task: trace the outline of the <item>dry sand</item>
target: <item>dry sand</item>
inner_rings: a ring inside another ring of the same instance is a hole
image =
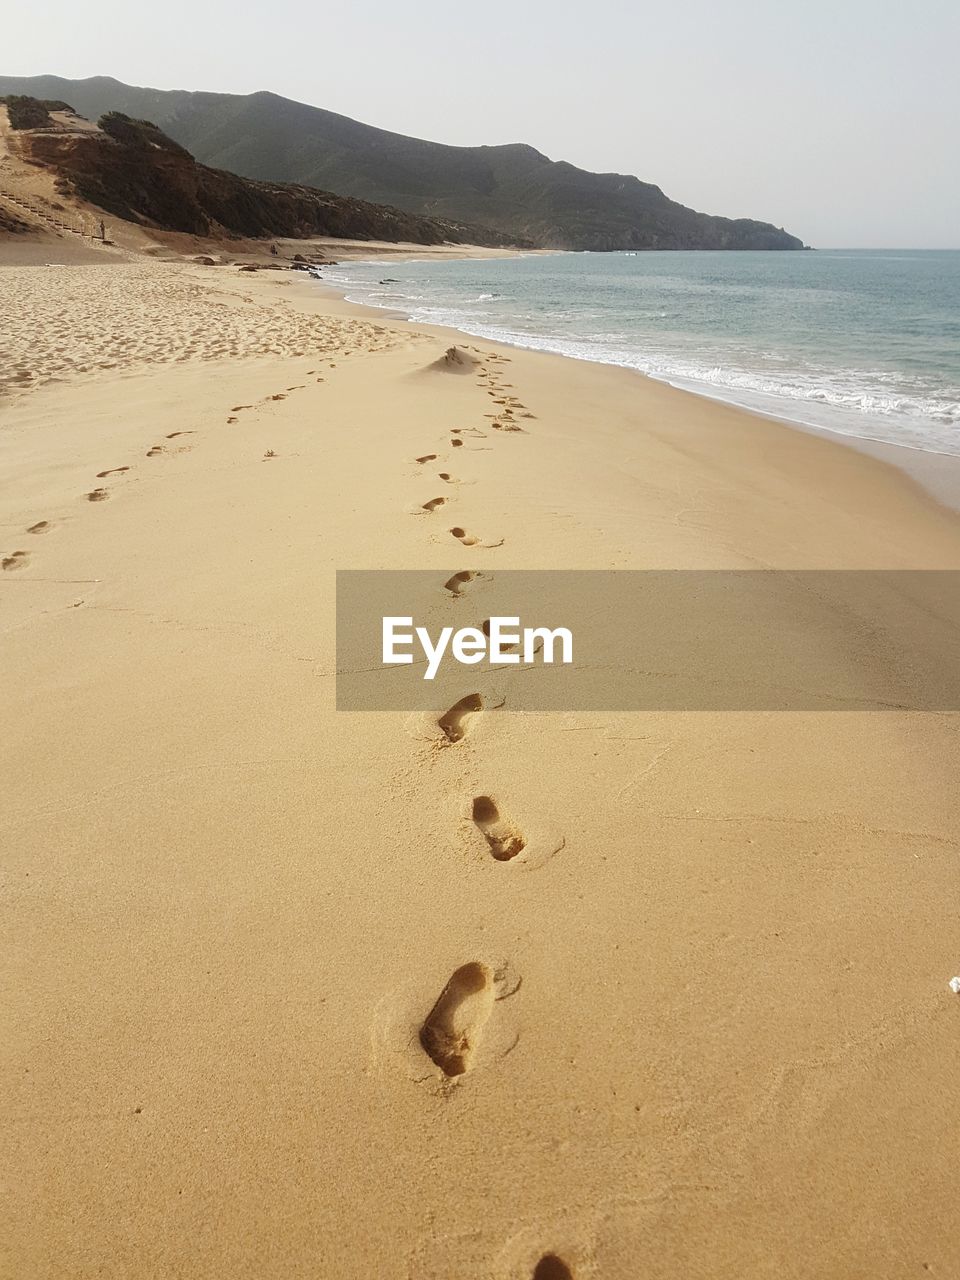
[[[461,340],[479,362],[468,377],[431,369],[452,336],[358,311],[291,277],[118,259],[113,265],[0,267],[6,393],[0,430],[4,909],[4,1277],[454,1280],[893,1280],[960,1275],[956,1173],[960,1007],[946,983],[960,967],[956,927],[957,717],[913,714],[511,714],[508,706],[465,715],[461,740],[443,747],[414,735],[405,715],[334,711],[334,570],[355,567],[436,568],[439,592],[453,570],[516,568],[960,567],[960,523],[894,469],[848,449],[611,369]],[[536,868],[490,856],[496,840],[537,828],[553,833],[558,852]],[[509,396],[525,434],[492,431],[491,403]],[[498,547],[464,547],[450,538],[448,514]],[[450,610],[476,623],[470,582]],[[408,514],[440,493],[443,512]],[[501,818],[472,804],[495,796]]]

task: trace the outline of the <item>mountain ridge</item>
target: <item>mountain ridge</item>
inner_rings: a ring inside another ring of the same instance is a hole
[[[260,181],[295,183],[397,208],[419,216],[479,225],[540,247],[563,249],[803,249],[802,241],[774,225],[750,219],[729,219],[701,213],[670,200],[657,185],[623,173],[596,174],[548,157],[526,142],[466,148],[409,137],[263,90],[247,95],[141,88],[105,76],[72,81],[57,76],[0,77],[0,94],[20,93],[68,101],[83,115],[94,119],[111,110],[152,121],[205,164]]]

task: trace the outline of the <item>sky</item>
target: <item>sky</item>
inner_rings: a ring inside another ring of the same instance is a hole
[[[658,185],[672,198],[708,213],[773,221],[817,247],[960,248],[960,0],[804,0],[675,0],[667,4],[525,0],[438,4],[378,0],[335,6],[284,0],[245,9],[232,0],[169,0],[161,7],[77,5],[75,0],[46,0],[31,13],[19,4],[5,18],[0,74],[82,77],[100,74],[143,86],[242,93],[264,89],[409,135],[462,145],[524,142],[590,170],[630,173]]]

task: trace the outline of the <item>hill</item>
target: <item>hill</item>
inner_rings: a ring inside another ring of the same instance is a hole
[[[115,111],[104,115],[96,127],[59,100],[39,100],[23,95],[6,100],[11,155],[54,174],[56,191],[130,223],[203,237],[293,237],[326,236],[347,239],[405,241],[428,245],[452,241],[498,244],[495,232],[485,240],[481,230],[423,218],[404,211],[295,184],[256,181],[198,163],[185,148],[165,135],[156,125]],[[16,232],[16,208],[8,209],[3,229]]]
[[[66,100],[91,119],[111,110],[151,120],[205,163],[262,181],[306,184],[364,200],[385,203],[414,214],[495,228],[503,237],[544,247],[601,250],[628,249],[802,249],[801,240],[770,224],[747,219],[727,219],[696,212],[669,199],[658,187],[628,175],[591,173],[561,161],[552,161],[529,145],[456,147],[403,136],[267,92],[238,95],[136,88],[105,76],[73,81],[52,76],[0,78],[0,94],[28,94],[41,99]]]

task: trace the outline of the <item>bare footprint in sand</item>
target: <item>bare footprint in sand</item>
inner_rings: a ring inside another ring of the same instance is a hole
[[[0,567],[4,571],[13,571],[26,566],[29,561],[29,553],[23,550],[18,550],[4,557],[0,561]]]
[[[421,509],[431,513],[442,507],[446,503],[447,499],[443,497],[438,497],[423,504]]]
[[[484,837],[494,858],[499,861],[509,861],[523,851],[526,842],[519,830],[511,823],[502,817],[494,800],[488,796],[478,796],[473,800],[472,813],[473,821]]]
[[[230,412],[235,414],[243,410],[249,409],[253,407],[252,405],[239,405],[231,408]]]
[[[451,447],[463,447],[464,442],[459,439],[454,439],[450,441]]]
[[[519,643],[505,643],[501,640],[499,644],[500,651],[504,653],[511,652],[519,649]],[[481,625],[481,631],[488,639],[490,636],[491,624],[490,619],[485,619]]]
[[[465,546],[473,546],[478,544],[478,539],[473,535],[469,534],[462,527],[456,526],[448,531]]]
[[[443,732],[449,744],[457,743],[467,735],[472,717],[484,709],[483,697],[477,693],[472,693],[461,699],[444,713],[438,720],[438,726]]]
[[[121,466],[115,468],[102,471],[97,474],[96,478],[100,479],[105,478],[113,474],[117,474],[125,472],[129,470],[129,466]]]
[[[169,440],[176,438],[182,435],[189,434],[194,434],[194,431],[179,430],[168,434],[165,438]]]
[[[420,1044],[430,1058],[448,1078],[460,1076],[468,1071],[495,1001],[493,974],[487,966],[478,962],[468,962],[454,972],[420,1029]]]
[[[478,575],[472,571],[462,571],[455,574],[444,583],[444,589],[448,591],[453,597],[459,597],[463,594],[465,589]]]
[[[31,534],[41,534],[49,531],[52,526],[51,522],[46,520],[42,520],[28,527],[26,531]]]
[[[537,1263],[532,1274],[532,1280],[574,1280],[573,1272],[556,1254],[547,1253]]]
[[[99,502],[107,500],[109,496],[108,490],[104,488],[98,488],[85,495],[88,501],[93,502]]]
[[[460,526],[455,526],[448,531],[465,546],[476,546],[487,549],[492,549],[503,545],[504,538],[492,543],[481,543],[478,537],[469,533]]]
[[[162,445],[155,445],[147,452],[146,457],[151,458],[161,455],[164,451]]]
[[[415,462],[420,465],[423,465],[428,462],[435,460],[438,455],[434,454],[427,454],[429,455],[424,455],[415,459]]]
[[[442,472],[437,474],[441,479],[448,483],[456,483],[456,482],[450,473]]]

